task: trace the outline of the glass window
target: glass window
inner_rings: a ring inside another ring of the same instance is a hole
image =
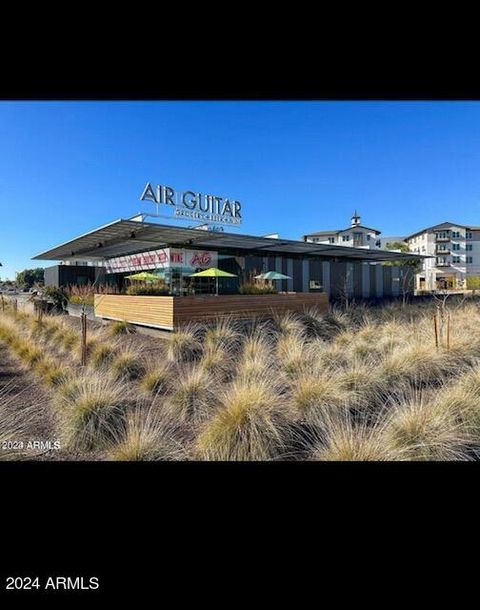
[[[471,244],[466,244],[466,250],[468,251],[472,251],[473,249],[473,245]]]
[[[349,235],[343,235],[342,237],[342,241],[349,241],[350,237]]]
[[[331,244],[335,243],[335,239],[334,237],[330,237],[328,240]]]
[[[455,243],[453,244],[452,245],[452,250],[456,251],[460,250],[460,244],[456,243]]]
[[[472,236],[472,232],[466,232],[466,239],[472,239],[473,235]]]
[[[453,263],[460,263],[461,259],[460,256],[453,256]]]
[[[472,256],[467,256],[466,259],[466,263],[468,264],[472,264],[473,260]]]

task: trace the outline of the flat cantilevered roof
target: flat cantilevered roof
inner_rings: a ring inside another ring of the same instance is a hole
[[[34,256],[34,260],[59,260],[74,259],[92,261],[136,253],[169,245],[194,249],[230,249],[261,252],[267,255],[272,254],[318,256],[361,260],[366,261],[392,261],[411,260],[425,258],[421,255],[378,250],[372,250],[343,246],[305,242],[297,240],[279,239],[223,232],[201,230],[141,221],[119,219]]]

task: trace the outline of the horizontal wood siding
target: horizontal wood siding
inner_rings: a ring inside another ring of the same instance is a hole
[[[192,321],[210,320],[224,316],[230,316],[237,318],[270,317],[273,312],[292,311],[300,312],[313,306],[321,311],[328,311],[328,296],[324,293],[317,294],[309,293],[293,293],[291,294],[261,295],[236,295],[168,297],[158,297],[115,295],[95,295],[95,316],[103,318],[121,320],[136,324],[173,329]]]
[[[324,293],[317,294],[303,293],[293,293],[291,294],[259,295],[221,295],[217,297],[211,296],[198,296],[174,297],[174,327],[187,323],[191,320],[200,321],[225,316],[231,316],[235,318],[270,317],[273,312],[286,311],[295,311],[300,312],[311,307],[315,307],[322,311],[328,311],[328,296]]]
[[[174,297],[166,296],[159,297],[120,295],[96,295],[94,296],[95,316],[103,318],[126,321],[131,323],[164,328],[173,329],[173,313]]]

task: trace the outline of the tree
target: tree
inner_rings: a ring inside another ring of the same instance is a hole
[[[22,288],[31,288],[35,284],[44,282],[44,268],[36,268],[34,269],[26,269],[18,273],[16,279],[17,285]]]
[[[402,271],[400,280],[401,284],[400,285],[403,304],[407,302],[407,297],[410,291],[410,287],[413,276],[421,271],[422,267],[422,263],[417,259],[410,259],[412,260],[387,262],[382,263],[383,265],[396,266],[402,267]],[[410,251],[408,245],[404,242],[389,242],[385,245],[387,250],[399,250],[403,253],[409,253]]]
[[[475,294],[476,290],[480,289],[480,276],[467,276],[466,281],[466,285],[467,289],[473,290],[473,294]]]

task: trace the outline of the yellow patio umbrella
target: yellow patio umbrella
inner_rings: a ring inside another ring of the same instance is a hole
[[[206,270],[191,274],[190,277],[214,277],[216,281],[216,295],[218,295],[218,278],[223,277],[237,277],[236,275],[228,272],[223,271],[217,268],[208,268]]]
[[[126,276],[125,275],[125,279],[135,280],[142,281],[157,281],[159,280],[159,276],[146,272],[141,272],[132,275]]]

